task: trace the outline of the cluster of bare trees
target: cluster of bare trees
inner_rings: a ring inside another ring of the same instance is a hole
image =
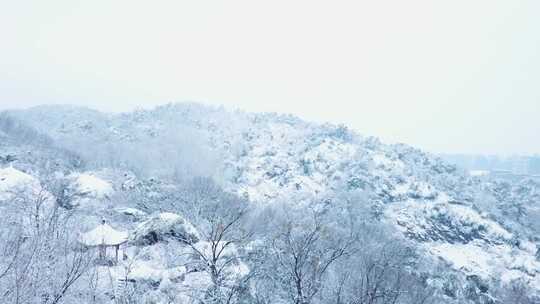
[[[91,268],[92,257],[90,253],[79,248],[76,240],[70,215],[56,205],[47,191],[43,190],[31,195],[23,192],[13,193],[8,200],[2,202],[1,218],[2,226],[0,230],[0,297],[3,303],[41,303],[46,304],[65,303],[64,300],[72,295],[73,288],[81,277]]]
[[[292,216],[288,213],[276,223],[276,232],[269,247],[269,256],[275,264],[274,268],[287,297],[293,304],[307,304],[312,303],[314,298],[319,294],[324,287],[326,274],[332,265],[348,254],[355,241],[355,234],[352,230],[348,235],[342,236],[335,234],[330,224],[325,221],[324,215],[308,209],[304,217]]]
[[[225,192],[210,179],[202,178],[196,178],[183,189],[184,194],[176,207],[180,212],[192,220],[202,238],[196,244],[187,239],[182,242],[191,248],[195,257],[200,262],[195,266],[207,273],[211,280],[211,285],[197,301],[204,303],[238,303],[248,290],[248,283],[254,273],[248,271],[243,261],[247,258],[245,248],[253,239],[255,231],[248,226],[248,218],[252,208],[247,201],[236,196]]]
[[[180,188],[177,203],[165,206],[185,216],[197,228],[200,238],[196,243],[191,239],[179,239],[184,246],[190,248],[195,262],[193,268],[207,275],[210,283],[192,294],[191,302],[201,304],[223,304],[246,303],[266,304],[279,303],[302,304],[413,304],[446,303],[444,298],[428,281],[429,277],[417,270],[430,262],[422,259],[410,244],[398,239],[362,207],[347,203],[326,201],[305,206],[290,204],[256,206],[239,197],[226,192],[209,179],[196,179]],[[101,295],[96,292],[98,281],[91,251],[82,250],[77,243],[71,209],[63,208],[46,190],[30,195],[17,193],[1,206],[0,253],[0,297],[3,303],[99,303],[105,299],[121,304],[145,303],[146,296],[155,286],[126,284],[126,290],[113,296]],[[515,285],[496,294],[499,299],[514,299],[515,303],[531,304],[526,285]],[[175,304],[179,299],[173,292],[161,300]],[[157,203],[149,208],[160,208]]]
[[[404,244],[391,239],[382,228],[374,224],[353,225],[351,222],[348,227],[338,226],[331,212],[320,212],[309,209],[294,212],[289,208],[276,213],[273,220],[272,231],[264,246],[264,265],[253,280],[253,295],[255,302],[263,304],[281,302],[295,304],[330,303],[337,304],[425,303],[436,303],[435,290],[427,286],[422,279],[413,275],[410,267],[418,260],[414,252]]]
[[[365,210],[345,210],[339,206],[327,202],[303,207],[285,204],[262,207],[253,205],[238,197],[224,192],[209,179],[196,179],[187,187],[182,199],[176,207],[178,212],[186,215],[197,226],[203,241],[195,245],[187,241],[201,262],[201,267],[212,279],[212,286],[198,302],[203,303],[257,303],[261,304],[280,303],[302,304],[323,303],[343,304],[424,303],[439,303],[433,288],[428,286],[425,279],[414,273],[415,264],[421,262],[419,257],[411,247],[396,239],[375,220],[369,218]],[[245,263],[249,268],[249,273],[242,275],[229,271],[234,263]],[[201,243],[206,245],[203,249]]]

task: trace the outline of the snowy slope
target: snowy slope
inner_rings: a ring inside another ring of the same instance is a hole
[[[197,153],[180,155],[188,163],[210,164],[206,170],[191,173],[214,176],[228,190],[248,198],[254,203],[263,205],[280,202],[303,205],[323,200],[331,200],[344,191],[361,191],[369,200],[357,202],[374,204],[380,209],[384,220],[405,238],[414,242],[428,255],[446,262],[454,269],[466,275],[476,275],[488,281],[510,281],[518,278],[540,291],[539,277],[540,267],[536,258],[537,246],[533,237],[534,233],[522,220],[511,220],[506,212],[512,209],[496,207],[510,205],[517,201],[528,201],[526,212],[538,212],[538,184],[511,186],[497,183],[460,170],[427,153],[402,144],[387,145],[372,137],[364,137],[342,126],[309,123],[288,115],[243,113],[191,104],[173,104],[154,109],[116,115],[99,114],[94,111],[48,107],[13,114],[47,133],[53,140],[74,145],[84,140],[87,145],[98,143],[103,147],[147,147],[152,158],[147,160],[173,167],[169,160],[178,156],[170,151],[182,151],[182,146],[190,144]],[[182,140],[171,146],[154,144],[171,139],[171,129],[183,136]],[[181,163],[176,169],[193,170],[187,163]],[[108,193],[107,187],[100,185],[98,193]],[[167,172],[153,169],[152,174]],[[126,185],[132,182],[126,178]]]

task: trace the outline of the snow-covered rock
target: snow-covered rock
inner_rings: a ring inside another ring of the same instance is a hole
[[[199,234],[193,225],[181,216],[177,214],[165,212],[167,213],[160,213],[152,215],[146,220],[138,225],[132,232],[130,237],[130,241],[136,244],[145,245],[149,245],[168,238],[176,239],[183,242],[196,243],[200,238]]]
[[[5,201],[10,200],[22,195],[33,197],[39,196],[40,194],[44,194],[40,183],[37,179],[30,175],[11,167],[0,169],[0,201]]]
[[[73,185],[78,196],[97,199],[103,199],[108,197],[113,194],[114,191],[112,186],[109,182],[102,179],[90,173],[81,173],[72,175],[73,181],[74,179]]]
[[[43,224],[42,221],[47,220],[51,215],[54,210],[56,202],[55,197],[43,187],[38,179],[13,167],[0,169],[0,222],[6,225],[10,225],[10,228],[20,229],[25,233],[31,234],[36,228]]]

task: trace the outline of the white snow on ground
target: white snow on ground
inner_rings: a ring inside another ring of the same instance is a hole
[[[182,287],[186,288],[188,290],[198,289],[203,290],[208,287],[212,283],[209,274],[206,272],[193,272],[186,275],[185,280],[181,283]]]
[[[404,202],[392,204],[387,210],[386,214],[389,219],[397,223],[396,227],[404,233],[410,236],[422,239],[420,245],[433,257],[442,259],[447,262],[455,269],[468,274],[474,274],[486,279],[500,278],[503,282],[508,283],[517,278],[523,279],[531,286],[540,287],[540,263],[536,258],[536,244],[529,242],[521,242],[518,246],[512,243],[513,235],[498,223],[485,217],[469,206],[452,204],[447,202],[444,194],[435,201],[417,201],[411,200]],[[468,236],[475,236],[472,240],[464,239]],[[451,238],[446,240],[445,236]],[[460,237],[453,238],[456,235]]]
[[[162,264],[156,263],[156,261],[135,260],[133,264],[130,265],[129,271],[126,276],[130,279],[141,280],[150,280],[158,282],[162,280],[165,270]]]
[[[455,218],[462,223],[474,223],[478,226],[482,226],[486,228],[487,234],[490,238],[498,238],[506,240],[510,240],[513,235],[496,222],[485,218],[479,213],[468,206],[462,205],[447,204],[445,207],[447,207],[447,211],[443,211],[446,209],[439,209],[443,212],[448,212],[449,217]]]
[[[466,272],[466,273],[479,275],[484,278],[489,278],[496,269],[497,265],[493,265],[493,257],[485,251],[481,244],[460,244],[438,243],[431,245],[427,245],[428,250],[434,255],[439,257],[451,263],[454,268]]]
[[[129,261],[128,263],[124,262],[117,267],[115,267],[115,275],[121,278],[126,278],[137,281],[141,280],[144,281],[146,280],[156,282],[161,282],[165,280],[177,278],[185,275],[187,271],[185,267],[181,266],[168,268],[165,267],[161,260],[143,260],[139,259],[137,260]]]
[[[479,241],[474,241],[467,244],[431,243],[424,243],[425,247],[430,253],[451,263],[456,270],[460,270],[468,274],[473,274],[478,275],[486,279],[499,278],[504,282],[508,283],[512,280],[518,278],[525,278],[531,283],[536,284],[540,283],[540,278],[536,278],[540,273],[540,264],[536,259],[534,254],[518,248],[514,248],[507,244],[501,245],[489,245]]]
[[[453,204],[438,198],[436,201],[422,201],[410,200],[398,203],[393,203],[386,211],[387,216],[395,221],[399,230],[413,235],[429,237],[437,228],[442,229],[450,228],[457,229],[462,236],[475,230],[479,230],[483,236],[498,242],[503,242],[511,239],[513,235],[496,222],[486,218],[469,206]],[[441,197],[447,197],[444,193]],[[442,222],[441,219],[447,220]]]
[[[75,187],[78,193],[81,195],[89,196],[98,199],[102,199],[108,197],[113,194],[113,187],[109,182],[102,179],[90,173],[81,173],[73,175]]]

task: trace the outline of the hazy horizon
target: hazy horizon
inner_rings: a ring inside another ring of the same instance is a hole
[[[380,137],[387,142],[403,142],[434,153],[454,153],[502,155],[540,153],[540,86],[540,21],[536,12],[540,11],[540,1],[454,1],[450,2],[398,1],[365,2],[361,1],[275,1],[270,3],[253,1],[167,1],[156,3],[137,1],[96,1],[80,3],[60,0],[50,2],[26,1],[0,3],[0,109],[23,108],[44,104],[69,104],[116,112],[152,107],[171,102],[195,102],[254,112],[291,113],[309,121],[342,123],[363,134]]]
[[[28,110],[33,108],[51,106],[56,106],[79,107],[98,111],[104,113],[118,114],[141,110],[151,110],[169,104],[198,104],[211,107],[222,107],[226,110],[231,111],[237,111],[235,110],[254,113],[267,113],[290,114],[298,117],[309,122],[338,124],[334,122],[325,120],[316,121],[318,120],[310,120],[300,115],[286,112],[278,112],[274,111],[268,112],[255,112],[221,104],[214,104],[192,101],[180,101],[176,102],[170,102],[146,106],[137,106],[131,109],[121,110],[115,110],[101,109],[92,105],[74,104],[61,103],[39,104],[24,107],[0,108],[0,111],[7,110]],[[464,152],[457,151],[455,152],[443,152],[431,151],[426,149],[425,151],[432,153],[441,155],[456,156],[485,157],[496,157],[502,159],[516,157],[539,156],[540,153],[498,153]],[[379,137],[384,143],[401,143],[410,145],[419,148],[423,148],[406,142],[388,140],[374,134],[370,134],[360,133],[361,135]],[[345,126],[359,132],[358,129],[353,128],[348,125]]]

